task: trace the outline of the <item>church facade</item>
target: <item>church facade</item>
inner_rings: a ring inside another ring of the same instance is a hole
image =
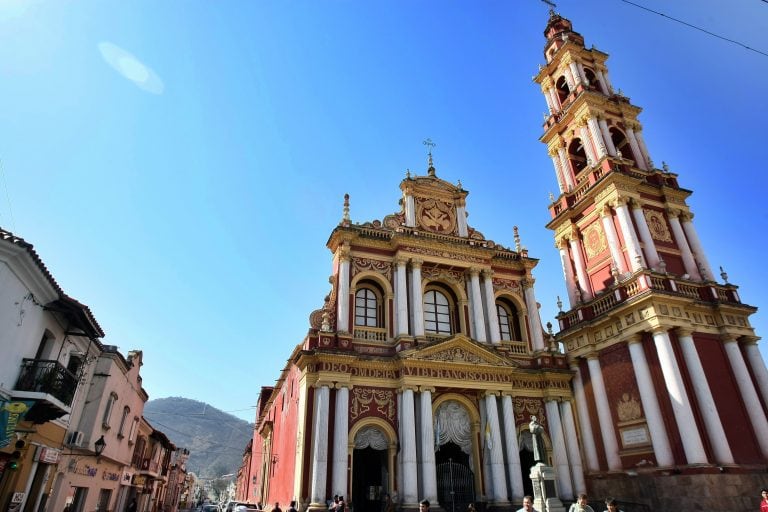
[[[642,138],[637,107],[611,88],[604,52],[587,48],[569,21],[551,11],[546,30],[545,63],[536,77],[550,109],[541,138],[552,157],[561,192],[549,206],[568,291],[569,307],[560,313],[558,335],[542,325],[534,291],[536,259],[529,256],[515,232],[515,247],[498,245],[467,223],[467,190],[439,178],[430,156],[426,175],[407,175],[400,184],[400,209],[378,221],[352,223],[347,197],[341,221],[326,243],[332,254],[331,290],[323,307],[311,314],[309,335],[294,350],[274,387],[262,388],[247,478],[239,496],[264,503],[297,501],[302,509],[325,510],[330,497],[341,494],[356,510],[378,510],[388,495],[401,508],[414,509],[422,498],[451,511],[475,501],[488,508],[513,509],[533,490],[529,474],[538,454],[554,469],[556,494],[565,502],[584,492],[653,508],[681,507],[679,486],[684,481],[696,503],[727,504],[766,485],[768,376],[748,319],[757,309],[741,303],[736,286],[716,281],[695,231],[685,200],[691,192],[679,186],[676,174],[654,167]],[[529,425],[535,416],[542,432],[532,440]],[[713,486],[719,486],[720,497],[710,497]]]

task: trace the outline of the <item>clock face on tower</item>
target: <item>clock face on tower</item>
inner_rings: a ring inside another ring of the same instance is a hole
[[[424,228],[430,231],[447,234],[454,232],[455,226],[455,215],[453,211],[452,205],[432,199],[421,201],[417,204],[417,216],[419,224]]]

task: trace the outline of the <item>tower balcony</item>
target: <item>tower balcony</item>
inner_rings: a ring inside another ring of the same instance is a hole
[[[31,359],[24,358],[22,362],[20,374],[13,391],[11,392],[13,399],[35,401],[34,405],[26,415],[25,419],[37,423],[44,423],[68,414],[77,388],[78,381],[77,377],[57,361],[53,360]]]
[[[610,314],[627,304],[638,300],[652,294],[660,294],[670,297],[685,298],[704,303],[738,305],[745,307],[738,295],[736,286],[729,284],[722,285],[714,282],[700,282],[648,270],[642,270],[602,291],[592,300],[578,304],[567,312],[560,312],[557,318],[559,323],[560,334],[588,323],[604,315]]]
[[[561,194],[549,207],[552,220],[565,211],[577,205],[586,198],[594,187],[605,180],[612,173],[631,177],[641,181],[658,187],[665,186],[679,188],[676,175],[665,170],[657,169],[646,171],[637,168],[634,161],[629,159],[606,156],[598,161],[594,166],[582,168],[576,175],[577,183],[573,190]]]

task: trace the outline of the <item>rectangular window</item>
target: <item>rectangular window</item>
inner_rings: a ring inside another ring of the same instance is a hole
[[[112,490],[110,489],[101,489],[99,495],[96,510],[98,512],[107,512],[111,498]]]

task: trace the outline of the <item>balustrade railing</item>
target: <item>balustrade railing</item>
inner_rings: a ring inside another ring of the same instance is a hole
[[[386,342],[387,338],[386,329],[382,328],[363,327],[357,326],[353,328],[353,335],[354,339],[359,340],[378,342]]]
[[[56,360],[29,359],[25,358],[22,362],[20,375],[15,386],[15,390],[49,394],[67,406],[71,405],[77,386],[77,377]]]

